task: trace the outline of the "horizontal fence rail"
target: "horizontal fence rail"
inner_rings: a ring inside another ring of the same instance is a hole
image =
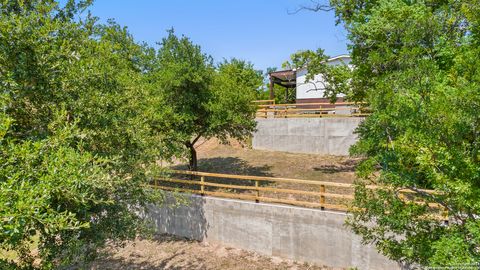
[[[350,102],[326,103],[308,103],[286,104],[275,104],[275,100],[260,100],[252,102],[257,106],[256,118],[310,118],[333,117],[364,117],[369,115],[368,108],[362,107],[361,104]]]
[[[217,197],[238,199],[259,202],[278,203],[313,208],[347,211],[351,205],[353,198],[354,184],[310,180],[256,176],[238,175],[214,173],[179,170],[172,170],[169,176],[155,179],[153,183],[153,187],[170,191],[176,191]],[[426,204],[426,202],[414,199],[411,195],[420,192],[428,194],[438,194],[432,190],[419,189],[416,191],[408,189],[398,189],[399,197],[403,200],[419,204]],[[433,209],[438,209],[444,219],[446,214],[442,206],[436,203],[428,203],[428,206]],[[373,189],[377,189],[381,188],[380,186],[370,185],[366,188]]]

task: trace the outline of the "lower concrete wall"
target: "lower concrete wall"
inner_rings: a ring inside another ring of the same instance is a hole
[[[357,136],[353,133],[357,127],[364,118],[350,118],[344,117],[335,118],[277,118],[257,119],[257,130],[254,134],[252,144],[254,149],[292,152],[301,153],[308,153],[328,155],[348,155],[349,148],[357,141]]]
[[[187,197],[189,205],[175,208],[163,207],[151,207],[149,215],[153,220],[159,233],[166,233],[198,240],[221,243],[233,247],[254,251],[269,256],[277,256],[297,261],[307,262],[334,267],[358,267],[358,269],[401,269],[398,265],[377,253],[374,247],[362,245],[360,238],[344,227],[345,213],[334,212],[295,207],[198,196],[193,195]]]

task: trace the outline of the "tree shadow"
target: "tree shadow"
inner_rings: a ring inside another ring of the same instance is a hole
[[[198,170],[202,172],[206,172],[224,174],[244,175],[251,176],[260,176],[271,177],[274,175],[270,172],[271,166],[267,165],[257,166],[250,165],[247,161],[237,157],[216,157],[212,158],[207,158],[199,159],[198,166]],[[206,177],[206,181],[220,184],[231,185],[255,186],[255,181],[249,180],[234,179],[218,177],[211,177]],[[210,191],[225,190],[230,188],[206,186],[205,190]],[[175,170],[187,170],[188,166],[185,164],[170,167]],[[181,186],[184,188],[194,189],[196,190],[200,189],[200,185],[192,185],[186,184]],[[252,193],[248,190],[234,189],[235,193]],[[270,185],[271,183],[264,181],[259,181],[258,185],[261,186]],[[189,177],[179,174],[173,176],[177,178],[180,177],[184,179]],[[180,185],[174,185],[178,187]]]
[[[185,238],[162,234],[163,235],[156,235],[151,241],[155,242],[155,247],[164,247],[167,254],[158,255],[151,258],[142,255],[150,252],[141,248],[131,248],[127,251],[122,251],[122,256],[114,256],[119,252],[114,248],[105,253],[102,257],[90,265],[89,269],[94,270],[111,270],[122,269],[131,270],[136,269],[153,270],[168,269],[172,270],[191,269],[206,269],[206,263],[205,259],[196,256],[192,258],[186,254],[185,250],[180,250],[176,251],[168,250],[168,246],[170,242],[193,243],[198,242],[198,241]]]
[[[198,170],[202,172],[220,173],[227,174],[245,175],[260,176],[273,176],[270,172],[271,166],[267,165],[259,166],[254,166],[250,165],[247,161],[237,157],[215,157],[211,158],[203,158],[198,160]],[[172,167],[172,169],[181,170],[188,170],[188,164],[181,164]]]
[[[338,164],[329,164],[317,166],[312,169],[315,171],[319,171],[324,173],[331,174],[345,172],[355,172],[356,166],[359,164],[360,160],[353,159],[349,159],[344,161],[337,165]]]

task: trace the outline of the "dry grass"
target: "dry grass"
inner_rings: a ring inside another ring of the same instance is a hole
[[[110,247],[105,250],[106,254],[96,261],[90,266],[90,270],[112,270],[123,269],[127,270],[140,269],[148,270],[173,269],[207,269],[211,270],[216,269],[221,270],[225,269],[240,270],[246,269],[285,270],[289,269],[306,270],[325,270],[334,268],[322,267],[304,263],[299,263],[275,257],[266,257],[259,254],[225,246],[203,242],[194,241],[176,237],[168,236],[158,236],[154,239],[150,240],[138,239],[135,241],[125,243],[125,247]]]

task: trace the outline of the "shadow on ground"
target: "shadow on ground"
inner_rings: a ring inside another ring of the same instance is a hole
[[[214,157],[212,158],[203,158],[198,160],[198,171],[225,174],[260,176],[271,177],[274,175],[270,172],[271,166],[266,165],[260,166],[253,166],[243,159],[236,157]],[[212,177],[208,176],[206,181],[213,182],[221,184],[253,186],[255,185],[255,181],[247,180]],[[179,170],[186,170],[188,169],[187,165],[183,164],[181,165],[173,166],[172,169]],[[221,190],[227,188],[206,187],[206,190],[212,191]],[[271,183],[264,181],[259,181],[260,186],[270,185]],[[199,189],[199,185],[185,185],[189,188]],[[247,190],[238,190],[237,188],[236,193],[241,193],[250,192]],[[176,177],[189,178],[178,174]]]
[[[271,166],[267,165],[259,166],[253,166],[249,164],[246,160],[236,157],[214,157],[210,158],[202,158],[198,160],[198,171],[206,172],[219,173],[231,174],[244,175],[267,176],[273,176],[270,172]],[[172,169],[187,170],[188,168],[187,164],[183,164],[172,167]]]
[[[137,240],[134,242],[129,242],[121,247],[111,247],[89,268],[92,270],[111,270],[124,269],[129,270],[138,269],[151,270],[168,269],[172,270],[189,269],[206,269],[206,264],[205,259],[191,254],[191,247],[196,247],[200,245],[198,241],[190,240],[183,238],[164,235],[156,235],[153,239],[145,240]]]
[[[338,164],[332,164],[317,166],[312,169],[315,171],[317,171],[328,174],[332,174],[344,172],[355,172],[355,169],[359,162],[358,160],[346,160]]]
[[[319,266],[263,256],[256,253],[216,244],[189,240],[184,238],[166,235],[159,235],[150,240],[140,239],[127,242],[121,247],[114,247],[110,246],[105,250],[105,254],[99,258],[86,269],[95,270],[116,270],[120,269],[131,270],[135,269],[152,270],[161,270],[200,269],[221,270],[225,269],[234,270],[254,269],[257,270],[287,270],[291,269],[304,270],[319,270],[328,269]]]

